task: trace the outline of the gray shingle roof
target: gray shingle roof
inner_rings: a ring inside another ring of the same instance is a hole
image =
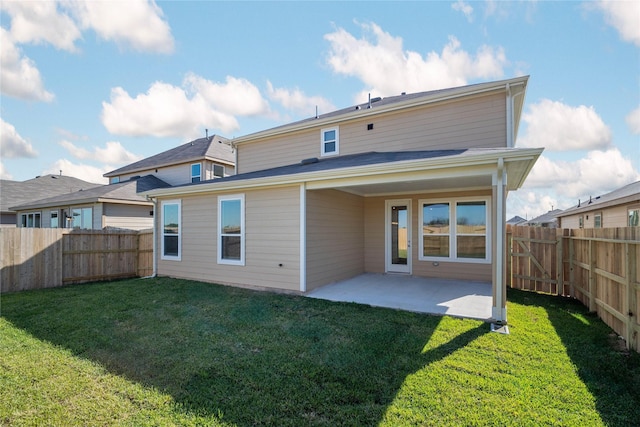
[[[228,139],[218,135],[214,135],[207,138],[200,138],[171,149],[149,157],[104,174],[105,178],[139,171],[152,169],[164,166],[183,163],[205,159],[217,159],[225,162],[234,163],[235,157],[228,143]]]
[[[640,201],[640,180],[627,185],[600,196],[590,198],[590,200],[581,201],[580,204],[565,210],[556,217],[561,217],[581,212],[588,211],[602,207],[615,205],[617,200],[630,199]]]
[[[70,176],[60,175],[45,175],[24,181],[0,180],[0,212],[13,212],[12,207],[47,197],[75,192],[81,189],[85,190],[88,189],[101,186],[102,184],[91,183]]]
[[[112,200],[141,202],[145,202],[146,198],[137,194],[144,191],[148,191],[153,189],[171,187],[168,183],[152,175],[148,175],[143,177],[115,184],[104,185],[68,194],[64,194],[39,200],[29,202],[22,205],[13,207],[16,210],[22,210],[70,204],[94,202],[107,199]]]
[[[195,183],[190,183],[172,187],[178,188],[204,184],[213,182],[218,183],[288,175],[337,169],[386,163],[425,159],[433,159],[441,157],[460,157],[478,155],[483,153],[502,152],[509,150],[519,150],[515,148],[474,148],[472,149],[444,150],[407,151],[393,152],[371,152],[335,157],[305,160],[295,164],[251,172]]]

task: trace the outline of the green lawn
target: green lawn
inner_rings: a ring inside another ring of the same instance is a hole
[[[637,425],[640,419],[640,354],[622,352],[606,326],[582,306],[567,299],[509,290],[510,335],[490,333],[488,323],[419,314],[163,278],[120,281],[2,295],[0,311],[0,425],[94,426],[99,425],[275,425],[280,426],[333,425],[532,425]]]

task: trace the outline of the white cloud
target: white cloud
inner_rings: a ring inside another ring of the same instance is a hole
[[[111,103],[102,102],[103,110],[101,115],[102,123],[110,133],[131,136],[150,136],[187,138],[194,137],[202,133],[201,128],[213,128],[220,129],[224,132],[231,132],[239,128],[236,118],[229,114],[213,109],[203,96],[196,93],[190,99],[184,89],[165,83],[155,82],[145,94],[140,94],[133,98],[123,89],[118,87],[111,90]]]
[[[582,106],[572,107],[561,102],[544,99],[538,103],[530,105],[529,110],[522,115],[522,119],[527,125],[526,131],[518,140],[517,145],[521,147],[543,147],[551,151],[584,150],[604,149],[610,146],[612,141],[611,130],[602,120],[593,107]]]
[[[542,155],[531,172],[525,183],[524,188],[553,189],[558,195],[568,197],[572,199],[603,193],[640,179],[640,173],[635,170],[631,159],[625,158],[617,148],[612,148],[605,151],[597,150],[588,152],[586,157],[573,161],[554,161]]]
[[[189,89],[191,93],[197,93],[203,97],[210,106],[223,112],[232,115],[250,116],[266,114],[269,110],[269,105],[263,98],[258,88],[246,79],[227,76],[225,83],[214,82],[206,79],[193,73],[188,73],[184,80],[184,86]]]
[[[461,12],[465,15],[469,23],[473,22],[473,7],[469,4],[463,1],[464,0],[459,0],[454,3],[451,6],[453,10]]]
[[[94,147],[92,151],[77,146],[66,140],[64,140],[58,143],[69,152],[74,157],[81,160],[91,160],[112,165],[120,165],[134,162],[143,158],[128,151],[119,142],[113,141],[106,142],[105,148]]]
[[[92,29],[102,39],[114,42],[123,48],[130,48],[136,51],[168,54],[174,51],[175,43],[168,23],[163,18],[163,12],[153,0],[129,0],[125,2],[93,1],[83,1],[71,0],[64,3],[69,7],[83,29]]]
[[[640,3],[636,0],[620,1],[622,0],[608,0],[606,1],[599,1],[594,5],[603,12],[606,22],[617,30],[623,40],[630,42],[640,47]]]
[[[59,3],[54,1],[4,1],[1,8],[8,13],[11,18],[10,34],[16,43],[33,43],[37,44],[48,43],[59,49],[70,51],[77,51],[75,41],[81,37],[81,33],[76,24],[71,17],[58,8]]]
[[[77,178],[89,182],[99,184],[108,184],[108,179],[103,177],[102,175],[114,169],[113,167],[105,165],[104,167],[100,168],[84,164],[75,164],[67,159],[59,159],[41,172],[41,175],[52,174],[59,174],[61,170],[63,175]]]
[[[6,170],[2,162],[0,162],[0,179],[12,180],[13,178],[13,176],[9,173]]]
[[[404,91],[413,92],[465,85],[470,79],[503,77],[503,68],[508,62],[502,47],[481,46],[474,56],[462,49],[459,41],[451,35],[447,44],[440,53],[433,51],[424,56],[420,53],[403,49],[402,37],[395,37],[384,31],[374,23],[370,24],[359,24],[365,34],[360,40],[341,28],[323,37],[331,43],[328,63],[334,72],[359,78],[369,88],[358,95],[357,102],[361,102],[368,92],[381,96],[399,94]]]
[[[3,47],[0,50],[0,90],[3,94],[20,99],[50,102],[54,99],[54,95],[45,90],[39,71],[36,67],[34,62],[30,58],[23,56],[21,50],[14,43],[10,35],[4,28],[0,27],[0,45]]]
[[[632,133],[637,135],[640,134],[640,106],[628,114],[625,118],[627,125]]]
[[[509,194],[507,205],[508,215],[527,215],[528,219],[545,213],[553,208],[560,209],[565,209],[576,205],[578,201],[601,195],[640,179],[640,172],[635,170],[631,159],[625,158],[617,148],[612,148],[605,151],[595,150],[587,153],[586,157],[573,161],[557,160],[551,160],[543,155],[538,160],[522,188],[516,192]]]
[[[267,92],[270,99],[277,102],[287,109],[294,112],[299,115],[310,116],[315,114],[315,109],[317,106],[319,115],[320,114],[335,110],[335,106],[325,98],[320,96],[308,96],[298,88],[293,89],[279,88],[274,88],[271,82],[267,80]]]
[[[31,144],[20,135],[16,130],[14,126],[6,122],[0,118],[0,153],[2,158],[33,158],[37,157],[37,153]]]

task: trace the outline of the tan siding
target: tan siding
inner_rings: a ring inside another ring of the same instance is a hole
[[[605,208],[596,209],[589,211],[584,211],[579,214],[565,216],[560,219],[561,220],[559,227],[572,229],[579,228],[579,222],[578,218],[582,215],[584,218],[584,228],[594,228],[594,216],[598,213],[602,213],[602,224],[603,228],[623,227],[627,227],[628,223],[628,209],[634,206],[638,207],[637,203],[633,203]]]
[[[504,94],[490,94],[469,99],[446,102],[435,105],[425,106],[408,111],[386,113],[379,116],[352,120],[339,126],[340,139],[339,143],[340,155],[346,155],[374,151],[394,151],[506,147],[506,106]],[[296,163],[306,158],[320,157],[320,126],[318,128],[270,138],[266,138],[260,141],[242,144],[238,147],[239,172],[242,173]],[[367,126],[371,122],[374,126],[373,130],[368,131]]]
[[[178,185],[192,182],[191,181],[190,169],[191,163],[186,163],[172,166],[164,167],[156,169],[145,170],[123,175],[120,176],[120,182],[124,182],[135,176],[140,176],[153,175],[171,185]]]
[[[410,198],[412,202],[412,247],[412,274],[416,276],[470,280],[492,281],[492,271],[491,264],[485,264],[438,261],[439,266],[434,266],[432,261],[422,261],[418,259],[420,249],[418,200],[433,198],[454,198],[472,196],[491,196],[491,189],[481,191],[470,191],[450,193],[429,193],[409,195],[403,195],[402,198]],[[396,199],[400,197],[384,197],[366,198],[365,203],[365,271],[373,273],[385,273],[385,200],[390,199]]]
[[[104,226],[128,229],[139,230],[151,228],[153,227],[153,216],[149,214],[153,210],[153,206],[116,204],[104,204]]]
[[[307,191],[307,289],[308,291],[323,285],[355,276],[364,272],[364,226],[363,222],[364,206],[364,201],[362,197],[334,190]]]
[[[218,202],[216,194],[201,195],[182,198],[182,261],[159,260],[158,273],[162,275],[214,282],[294,290],[299,290],[299,187],[289,187],[245,192],[245,266],[217,265],[217,210]]]

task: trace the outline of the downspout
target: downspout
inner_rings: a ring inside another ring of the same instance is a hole
[[[154,278],[157,276],[157,263],[156,244],[157,246],[156,240],[157,218],[157,199],[152,197],[147,196],[147,200],[150,200],[153,204],[153,229],[152,227],[153,233],[152,239],[153,241],[152,245],[153,250],[152,269],[152,274],[149,276],[143,277],[143,279]]]
[[[299,217],[300,227],[299,231],[300,235],[300,262],[299,266],[300,274],[300,292],[305,293],[307,289],[306,276],[306,205],[306,183],[302,183],[300,186],[300,208]]]
[[[495,297],[496,301],[493,310],[492,316],[497,323],[502,324],[507,324],[507,318],[505,298],[506,286],[504,274],[505,248],[505,192],[504,159],[499,157],[498,162],[496,180],[496,258],[496,273],[495,277],[496,283]]]

